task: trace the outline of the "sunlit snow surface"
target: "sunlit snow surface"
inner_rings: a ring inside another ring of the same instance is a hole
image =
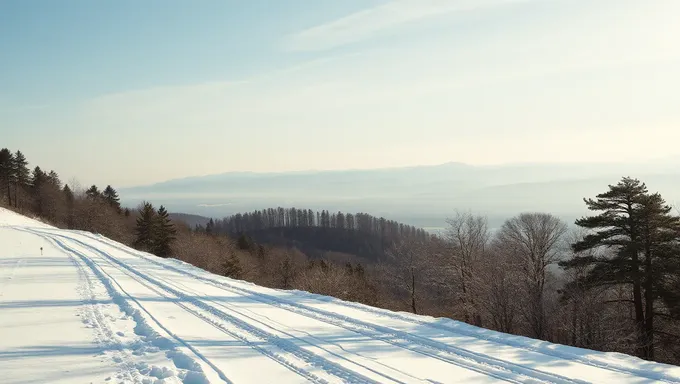
[[[0,383],[438,383],[488,383],[492,382],[537,383],[639,383],[680,382],[680,367],[653,363],[622,354],[594,352],[486,330],[455,321],[387,311],[304,292],[275,290],[214,275],[182,262],[141,253],[98,235],[84,232],[60,230],[0,208]]]

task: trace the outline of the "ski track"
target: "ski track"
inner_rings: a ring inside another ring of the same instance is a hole
[[[626,367],[617,365],[613,363],[602,363],[573,354],[539,347],[534,347],[518,342],[514,342],[489,335],[480,335],[474,332],[412,318],[395,312],[391,312],[357,303],[348,302],[313,294],[308,294],[322,302],[335,304],[358,310],[370,312],[376,315],[406,322],[413,324],[426,326],[455,334],[474,338],[529,351],[566,360],[617,373],[631,375],[666,383],[678,383],[677,379],[661,373],[650,373],[640,369]],[[118,243],[100,235],[94,235],[86,232],[78,231],[78,233],[93,240],[101,242],[128,254],[138,257],[161,267],[208,283],[221,288],[263,298],[266,303],[275,305],[282,304],[314,312],[319,312],[345,321],[358,322],[354,319],[297,303],[281,298],[269,296],[263,293],[252,291],[190,272],[155,260],[141,252],[134,250],[128,250]],[[576,380],[565,378],[569,382],[584,382]],[[387,327],[388,332],[394,333],[395,331]],[[428,343],[437,341],[425,339]],[[370,327],[375,325],[362,322]],[[523,369],[531,369],[533,368],[521,367]]]
[[[326,370],[342,379],[349,379],[353,382],[370,383],[376,383],[366,378],[362,381],[344,374],[339,374],[333,370],[328,368],[327,364],[319,364],[317,356],[313,358],[306,354],[299,353],[298,348],[292,348],[288,345],[282,346],[275,335],[270,334],[257,330],[246,323],[232,316],[220,311],[197,304],[201,300],[189,298],[184,294],[155,279],[132,270],[115,260],[111,261],[111,255],[105,255],[108,263],[153,291],[164,297],[171,299],[164,291],[169,293],[179,300],[188,301],[193,305],[210,313],[222,321],[215,321],[199,311],[194,310],[180,301],[172,300],[172,302],[191,314],[216,327],[227,334],[241,341],[311,381],[317,383],[325,383],[329,382],[284,359],[277,354],[257,345],[246,337],[228,329],[221,322],[227,322],[250,335],[276,346],[302,360],[306,363],[320,365]],[[95,252],[95,248],[90,248]]]
[[[253,326],[244,321],[206,304],[200,300],[190,297],[149,276],[143,274],[133,269],[106,253],[76,239],[61,235],[51,234],[49,236],[58,236],[79,244],[102,256],[113,266],[142,284],[162,295],[168,297],[153,287],[159,288],[173,295],[178,299],[186,301],[199,308],[210,313],[224,322],[230,323],[242,330],[281,349],[310,364],[320,367],[325,371],[347,382],[372,384],[377,382],[307,351],[288,341]],[[192,310],[177,300],[171,301],[193,315],[198,317],[223,331],[231,336],[240,340],[295,372],[316,383],[327,383],[329,382],[285,360],[248,340],[243,336],[228,330],[221,324],[210,319],[199,311]],[[81,257],[88,257],[83,254],[55,239],[63,247],[77,254]],[[197,351],[193,352],[203,359],[221,374],[218,369]],[[135,279],[131,274],[139,277]],[[139,278],[149,282],[140,281]],[[184,343],[181,339],[177,339]]]
[[[250,295],[259,301],[274,306],[364,335],[375,340],[379,340],[389,344],[485,374],[502,380],[516,383],[533,382],[537,379],[546,382],[563,384],[572,383],[584,384],[589,382],[572,379],[497,359],[474,352],[385,327],[372,324],[345,316],[295,303],[279,298],[233,286],[220,282],[194,275],[145,257],[141,258],[145,260],[170,270],[199,279],[235,293]],[[142,257],[117,246],[116,248],[136,257]],[[409,347],[409,342],[421,348]]]
[[[397,383],[402,381],[317,345],[312,344],[281,329],[290,327],[282,324],[276,328],[252,316],[265,317],[271,323],[271,319],[247,309],[238,310],[214,300],[191,297],[184,292],[191,290],[197,297],[204,294],[167,279],[159,280],[132,268],[108,253],[66,234],[79,235],[115,249],[165,269],[209,284],[220,289],[239,295],[247,295],[257,301],[279,308],[386,343],[508,382],[547,382],[559,384],[579,384],[588,382],[569,378],[478,353],[424,337],[339,314],[263,293],[254,291],[222,281],[199,275],[204,270],[189,271],[161,262],[142,252],[128,249],[119,243],[101,236],[81,231],[59,231],[48,228],[37,228],[25,229],[14,227],[45,237],[59,245],[63,249],[74,253],[97,274],[99,265],[82,253],[73,249],[55,238],[59,237],[97,254],[110,265],[163,296],[171,295],[219,319],[215,321],[199,310],[194,310],[176,300],[171,300],[189,313],[201,319],[313,382],[322,383],[326,381],[283,358],[279,355],[249,341],[248,337],[230,330],[223,323],[233,326],[251,337],[265,341],[307,363],[319,367],[324,371],[342,379],[360,383],[375,383],[376,381],[311,352],[292,341],[284,339],[253,324],[257,323],[312,347]],[[402,314],[313,294],[309,294],[311,298],[324,303],[331,303],[391,319],[429,327],[454,334],[557,358],[616,373],[669,383],[679,382],[675,378],[661,372],[648,372],[642,369],[622,366],[615,363],[599,362],[568,352],[527,345],[520,341],[506,340],[496,336],[417,319]],[[191,346],[166,329],[133,297],[125,293],[163,329],[215,370],[225,382],[231,383],[222,372]],[[124,292],[123,288],[103,270],[108,277],[108,285],[104,276],[99,277],[107,288],[114,283]],[[412,375],[371,360],[369,363],[377,364],[413,379]],[[90,286],[89,277],[77,260],[69,255],[72,261],[86,277]],[[104,326],[104,338],[115,344],[115,336],[107,334]],[[303,331],[299,331],[315,339],[313,335]],[[355,353],[363,360],[370,359]],[[435,383],[435,381],[419,379],[425,382]],[[342,346],[332,343],[336,347],[342,350]],[[232,315],[215,306],[228,310]],[[129,370],[129,375],[134,375],[134,371]],[[178,265],[189,265],[178,261]],[[244,310],[253,315],[244,314]]]
[[[105,316],[96,304],[97,299],[94,290],[94,284],[89,275],[82,265],[72,254],[56,247],[67,255],[72,264],[76,267],[79,278],[79,293],[86,304],[86,309],[82,310],[85,316],[83,320],[93,322],[94,330],[96,334],[96,341],[102,345],[107,350],[112,351],[113,359],[121,368],[121,374],[135,383],[141,382],[141,376],[135,366],[133,360],[114,331],[111,329],[109,321],[106,320]],[[55,245],[57,244],[51,239],[49,241]]]
[[[350,353],[364,360],[368,360],[368,364],[375,364],[381,366],[382,368],[397,372],[399,374],[417,380],[424,381],[408,373],[387,365],[381,363],[363,355],[357,352],[350,352],[336,342],[330,342],[327,340],[323,340],[316,336],[303,330],[294,330],[297,332],[302,333],[307,337],[318,341],[319,343],[316,347],[340,359],[347,360],[346,358],[321,346],[324,342],[331,344],[345,353]],[[254,317],[265,318],[267,322],[277,324],[282,327],[291,329],[291,327],[281,323],[267,316],[257,313],[244,307],[243,311],[250,312],[252,315],[247,315],[228,306],[224,303],[209,299],[204,299],[218,306],[240,314],[241,315],[268,328],[277,329]],[[375,370],[355,361],[351,362],[375,373],[398,383],[404,383],[394,377],[390,377],[384,373]],[[165,282],[176,287],[184,291],[191,291],[198,296],[202,294],[194,289],[190,289],[181,283],[171,283],[166,280]],[[291,337],[299,338],[278,328],[277,330]]]
[[[229,286],[212,280],[189,274],[213,285],[217,284],[223,289],[227,289],[233,292],[254,296],[258,301],[271,305],[363,335],[398,347],[487,375],[502,380],[516,383],[533,382],[546,382],[563,384],[572,383],[582,384],[587,382],[572,379],[497,359],[474,352],[385,327],[375,325],[333,313],[295,303],[283,302],[284,300],[238,287]],[[58,234],[100,253],[104,252],[72,238]],[[130,268],[109,255],[104,255],[125,268]],[[166,266],[143,256],[144,261],[151,262],[162,267]],[[136,257],[141,257],[121,248],[116,248]],[[184,271],[167,266],[170,269],[187,275]],[[94,241],[102,241],[91,237]],[[164,285],[158,281],[156,285]],[[409,346],[409,342],[417,346]],[[140,272],[133,272],[143,276]],[[146,277],[151,280],[155,278]]]
[[[34,229],[27,229],[15,227],[15,229],[34,234],[54,243],[62,250],[77,256],[96,275],[98,279],[105,287],[109,295],[122,311],[133,318],[136,324],[135,332],[147,342],[156,347],[165,350],[167,355],[175,364],[179,368],[185,370],[183,379],[185,384],[199,384],[208,383],[208,380],[199,364],[178,347],[178,343],[190,350],[199,358],[215,370],[219,377],[228,384],[233,384],[221,370],[196,351],[193,347],[176,336],[164,326],[150,313],[144,308],[139,301],[127,293],[108,273],[104,271],[93,261],[86,256],[57,239],[55,234],[38,231]],[[167,334],[177,341],[175,342],[160,334],[152,328],[142,312]],[[129,301],[135,302],[133,306]],[[191,360],[189,364],[186,359]]]

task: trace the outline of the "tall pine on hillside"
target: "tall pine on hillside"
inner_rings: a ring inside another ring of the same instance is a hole
[[[14,191],[14,201],[15,207],[21,208],[23,204],[21,201],[20,196],[22,196],[28,191],[30,184],[30,171],[28,167],[28,162],[25,156],[21,151],[17,151],[14,157],[15,182]]]
[[[116,190],[109,185],[107,185],[102,194],[105,201],[119,213],[122,213],[119,197]]]
[[[48,180],[47,174],[38,166],[33,169],[32,173],[30,185],[30,191],[32,196],[35,203],[35,210],[38,215],[43,215],[46,211],[47,208],[43,193],[42,193]]]
[[[136,226],[135,230],[136,238],[134,242],[134,246],[141,250],[149,252],[153,251],[155,243],[154,239],[156,230],[156,212],[152,204],[144,201],[139,209],[139,216],[136,221]]]
[[[102,195],[97,186],[96,185],[92,185],[91,187],[87,189],[85,193],[86,193],[87,198],[94,200],[95,200],[99,199]]]
[[[62,191],[64,195],[64,199],[66,203],[66,224],[69,229],[73,229],[75,226],[75,218],[74,214],[75,198],[74,194],[68,184],[65,185]]]
[[[11,188],[14,182],[16,176],[15,167],[15,162],[14,155],[6,148],[0,149],[0,196],[6,196],[9,206],[13,206],[12,199]]]
[[[654,321],[657,310],[655,304],[664,288],[664,276],[670,273],[677,275],[677,271],[668,270],[668,265],[673,265],[679,256],[677,249],[677,242],[680,231],[680,220],[670,214],[671,209],[658,194],[649,194],[645,184],[636,179],[625,177],[616,185],[610,185],[607,192],[597,195],[595,199],[584,199],[589,210],[602,212],[598,215],[581,218],[575,224],[594,231],[571,246],[575,252],[594,249],[607,248],[614,251],[612,256],[593,254],[585,256],[577,256],[559,264],[567,269],[583,267],[588,267],[588,273],[578,283],[590,287],[618,286],[627,288],[631,291],[636,337],[636,352],[638,356],[647,359],[654,359]]]
[[[156,218],[156,233],[154,254],[161,257],[169,257],[171,254],[171,244],[175,239],[176,230],[165,207],[161,205],[158,210]]]

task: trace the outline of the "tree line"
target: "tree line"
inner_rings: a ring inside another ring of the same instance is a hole
[[[77,229],[104,233],[110,237],[120,239],[126,231],[125,221],[130,222],[131,210],[121,206],[118,192],[109,184],[102,191],[95,185],[81,191],[63,183],[55,171],[44,172],[39,166],[29,169],[27,159],[21,151],[13,152],[3,147],[0,151],[0,201],[4,201],[8,206],[22,212],[30,212],[46,220],[70,229]],[[174,225],[169,219],[167,210],[162,206],[157,210],[147,201],[140,205],[134,229],[135,237],[131,244],[142,250],[164,257],[171,256],[171,243],[174,239],[175,230]]]
[[[346,213],[340,212],[332,213],[327,210],[315,211],[311,209],[289,208],[277,207],[232,215],[219,220],[210,219],[206,226],[197,226],[196,230],[234,235],[262,230],[281,228],[307,228],[312,227],[354,231],[377,236],[384,239],[411,238],[425,240],[429,235],[425,230],[382,217],[378,218],[366,213]]]
[[[122,207],[115,189],[109,186],[100,191],[95,185],[85,189],[73,182],[63,184],[56,172],[29,167],[24,154],[3,149],[0,153],[0,204],[61,227],[96,232],[133,247],[167,257],[175,257],[211,272],[274,288],[299,289],[386,308],[455,319],[486,328],[589,349],[623,352],[647,359],[676,364],[680,362],[680,218],[658,193],[651,193],[642,181],[626,177],[583,203],[593,213],[576,221],[574,228],[548,212],[526,212],[507,219],[498,231],[490,232],[485,217],[469,212],[458,212],[447,220],[447,232],[436,236],[424,235],[422,230],[364,214],[316,212],[305,209],[270,208],[215,221],[199,230],[169,219],[166,208],[145,202],[134,209]],[[326,229],[388,235],[386,257],[373,265],[312,259],[297,246],[278,247],[259,243],[233,233],[281,227]]]

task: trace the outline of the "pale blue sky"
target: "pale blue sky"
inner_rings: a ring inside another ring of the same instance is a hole
[[[680,154],[680,22],[680,0],[396,0],[100,1],[0,0],[0,146],[23,150],[32,163],[56,169],[65,179],[75,176],[83,183],[111,183],[122,187],[174,178],[238,170],[269,171],[382,167],[459,161],[471,164],[632,160],[637,161]]]

